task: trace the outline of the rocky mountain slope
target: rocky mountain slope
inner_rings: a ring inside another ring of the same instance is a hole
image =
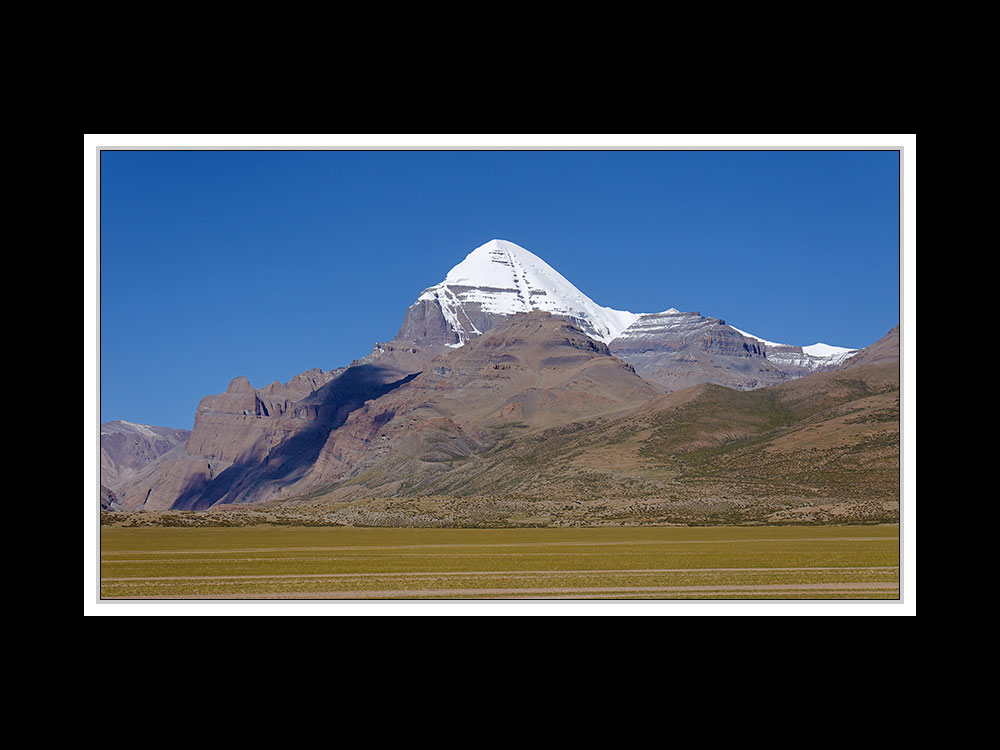
[[[899,519],[899,362],[889,340],[868,347],[886,358],[881,362],[810,375],[785,384],[743,392],[707,383],[651,398],[637,407],[607,412],[549,427],[479,421],[492,440],[474,446],[472,433],[443,422],[420,443],[430,417],[406,407],[405,387],[369,404],[347,420],[358,424],[350,436],[333,432],[329,448],[358,448],[367,466],[351,477],[352,457],[343,463],[345,480],[318,487],[311,495],[242,506],[204,518],[185,517],[183,523],[258,523],[473,526],[766,523],[889,523]],[[435,391],[428,380],[414,401],[439,410],[447,390]],[[378,457],[365,448],[366,432],[387,443]],[[386,421],[390,401],[400,408]]]
[[[659,394],[659,389],[639,377],[631,366],[612,356],[606,345],[587,337],[579,327],[546,313],[516,313],[502,326],[493,329],[456,350],[437,357],[412,382],[350,414],[343,427],[331,434],[308,478],[311,487],[354,480],[353,485],[390,493],[419,487],[473,455],[494,447],[499,441],[579,420],[620,411],[645,402]]]
[[[407,524],[410,517],[428,525],[507,524],[512,516],[527,524],[574,523],[679,523],[892,522],[899,519],[899,364],[891,361],[839,371],[818,373],[777,386],[745,392],[706,383],[655,398],[628,412],[581,420],[545,430],[504,437],[491,448],[465,457],[455,455],[441,471],[375,489],[365,486],[366,474],[305,503],[334,522]]]

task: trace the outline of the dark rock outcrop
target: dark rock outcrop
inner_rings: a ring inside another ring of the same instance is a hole
[[[424,347],[429,345],[434,346],[443,346],[456,344],[460,342],[459,334],[454,331],[445,318],[440,305],[436,300],[421,299],[410,306],[406,311],[403,322],[393,341],[403,345],[407,344]]]

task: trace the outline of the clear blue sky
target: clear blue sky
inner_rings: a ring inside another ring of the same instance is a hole
[[[101,156],[101,417],[190,429],[200,397],[223,391],[234,376],[243,375],[258,387],[314,367],[331,369],[369,353],[373,342],[391,339],[420,291],[436,283],[471,250],[492,238],[508,239],[539,255],[599,304],[643,313],[674,307],[713,316],[767,339],[801,345],[816,343],[864,347],[899,322],[899,165],[897,152],[388,151],[246,152],[188,151],[104,151]]]

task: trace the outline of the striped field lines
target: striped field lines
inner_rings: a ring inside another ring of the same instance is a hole
[[[109,529],[102,534],[101,599],[567,599],[780,599],[899,598],[898,528],[890,527],[781,528],[556,529],[514,530],[354,529],[222,529],[193,533],[188,529]]]

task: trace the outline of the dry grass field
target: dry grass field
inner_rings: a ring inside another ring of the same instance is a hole
[[[899,529],[897,525],[865,526],[691,527],[639,527],[486,529],[372,528],[267,526],[219,527],[101,527],[101,599],[394,599],[398,598],[519,599],[899,599]]]

